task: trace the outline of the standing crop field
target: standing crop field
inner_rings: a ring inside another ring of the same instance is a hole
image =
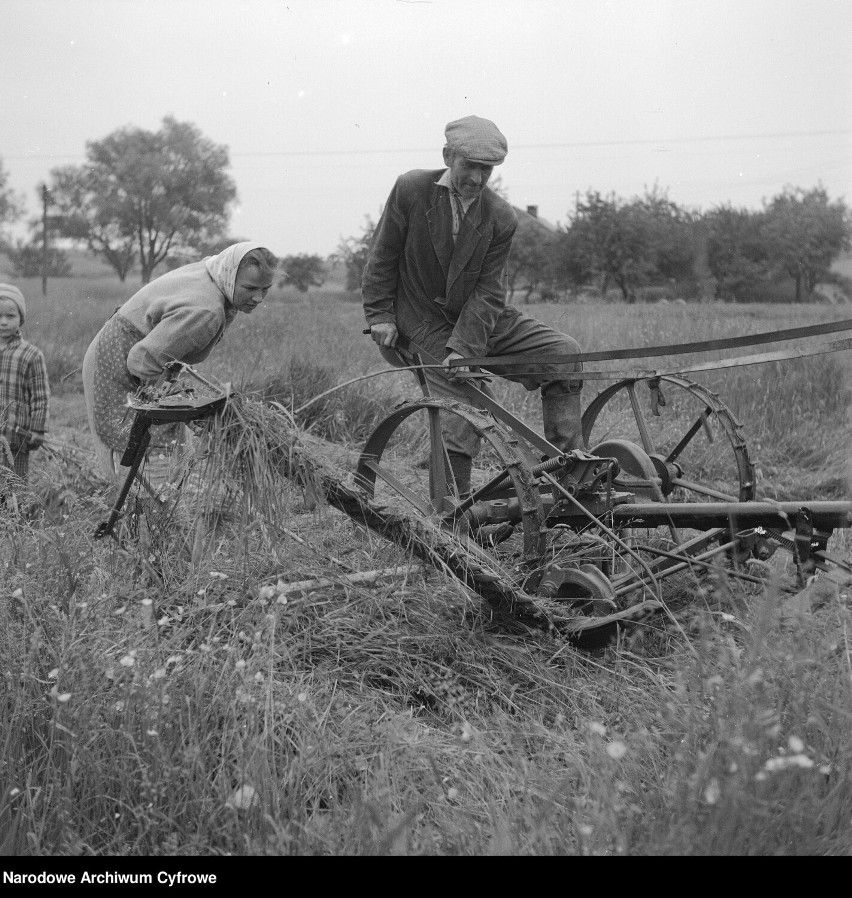
[[[46,352],[54,386],[52,450],[33,457],[32,495],[0,513],[0,654],[4,687],[0,710],[0,850],[14,854],[848,854],[852,822],[852,603],[847,588],[818,581],[794,604],[777,586],[736,583],[717,571],[688,582],[688,611],[626,632],[609,647],[582,653],[556,635],[498,619],[454,579],[416,564],[404,549],[382,541],[290,482],[280,484],[279,516],[263,525],[246,508],[206,536],[180,520],[163,532],[140,525],[125,549],[91,536],[110,505],[90,455],[78,371],[86,346],[106,318],[135,288],[76,278],[44,300],[32,284],[27,336]],[[298,412],[311,398],[339,383],[386,367],[363,331],[363,315],[355,297],[320,290],[304,296],[279,291],[251,316],[239,316],[205,370],[245,393],[294,411],[308,441],[330,441],[343,478],[354,452],[394,403],[416,392],[404,371],[365,380]],[[696,377],[719,394],[742,421],[760,472],[759,495],[781,499],[845,497],[847,487],[849,359],[841,353]],[[530,306],[531,313],[575,336],[586,350],[638,346],[744,334],[846,317],[846,312],[827,306],[618,305],[601,303]],[[497,384],[499,399],[536,428],[541,424],[537,398],[515,385]],[[394,566],[400,575],[360,585],[342,575]],[[289,592],[287,584],[316,577],[332,585]],[[852,542],[845,531],[834,538],[834,551],[847,555]],[[603,385],[588,383],[586,401]]]

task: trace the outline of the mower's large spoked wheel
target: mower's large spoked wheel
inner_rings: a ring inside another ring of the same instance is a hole
[[[489,414],[453,400],[424,398],[402,404],[380,423],[365,445],[356,469],[356,482],[375,503],[397,509],[402,513],[427,518],[459,536],[481,537],[481,545],[488,550],[491,546],[482,531],[487,534],[490,522],[477,520],[474,526],[457,489],[443,439],[441,421],[451,415],[471,426],[488,445],[499,464],[491,474],[476,477],[472,485],[480,504],[488,503],[498,520],[513,511],[517,531],[523,534],[524,551],[527,556],[539,551],[541,524],[544,512],[532,471],[536,461],[529,447],[512,435]]]
[[[583,415],[583,433],[594,454],[616,458],[621,470],[614,486],[632,492],[640,502],[692,503],[749,501],[755,497],[755,473],[739,421],[714,393],[684,377],[669,375],[653,379],[620,381],[602,391],[591,402]],[[691,573],[712,561],[711,553],[730,538],[726,530],[680,530],[672,524],[656,531],[623,529],[618,533],[657,574],[685,567],[661,553],[688,555],[700,561],[692,566]],[[622,551],[612,571],[612,580],[618,600],[640,581],[647,587],[651,581],[645,568]],[[725,551],[736,557],[733,546]]]
[[[645,487],[642,492],[644,500],[675,502],[749,501],[755,496],[755,474],[740,423],[714,392],[681,376],[667,375],[652,379],[620,381],[605,389],[594,398],[583,415],[583,434],[593,453],[602,454],[614,446],[623,470],[635,478],[642,478],[649,459],[658,484]]]

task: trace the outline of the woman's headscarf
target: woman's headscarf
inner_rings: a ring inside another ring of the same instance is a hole
[[[247,253],[254,249],[263,248],[262,244],[247,241],[231,245],[221,252],[204,260],[207,269],[211,277],[226,297],[229,302],[233,302],[236,277],[240,262]]]

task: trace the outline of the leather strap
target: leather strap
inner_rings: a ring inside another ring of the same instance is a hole
[[[570,355],[558,354],[544,354],[535,359],[535,365],[642,358],[687,354],[744,347],[804,338],[852,330],[852,318],[839,321],[729,338],[723,338],[686,343],[623,349],[605,350]],[[528,367],[532,363],[528,354],[508,354],[455,360],[450,363],[450,367],[475,366]],[[583,371],[583,377],[589,376]]]
[[[570,373],[570,376],[587,380],[647,380],[669,375],[681,375],[706,371],[724,369],[824,354],[852,349],[852,337],[841,340],[818,344],[810,347],[745,356],[702,363],[691,366],[666,367],[657,369],[643,369],[628,371],[583,371],[579,373]],[[532,369],[523,371],[512,371],[517,375],[534,375],[541,372]],[[565,363],[564,356],[561,363]]]

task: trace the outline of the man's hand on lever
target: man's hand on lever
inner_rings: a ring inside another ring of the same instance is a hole
[[[374,342],[383,347],[392,348],[395,346],[398,338],[398,330],[396,324],[392,322],[382,322],[382,323],[371,325],[370,330],[370,335]]]
[[[452,381],[461,381],[469,379],[471,372],[469,367],[465,366],[450,366],[452,361],[463,359],[463,355],[452,350],[443,361],[442,364],[446,371],[448,379]]]

